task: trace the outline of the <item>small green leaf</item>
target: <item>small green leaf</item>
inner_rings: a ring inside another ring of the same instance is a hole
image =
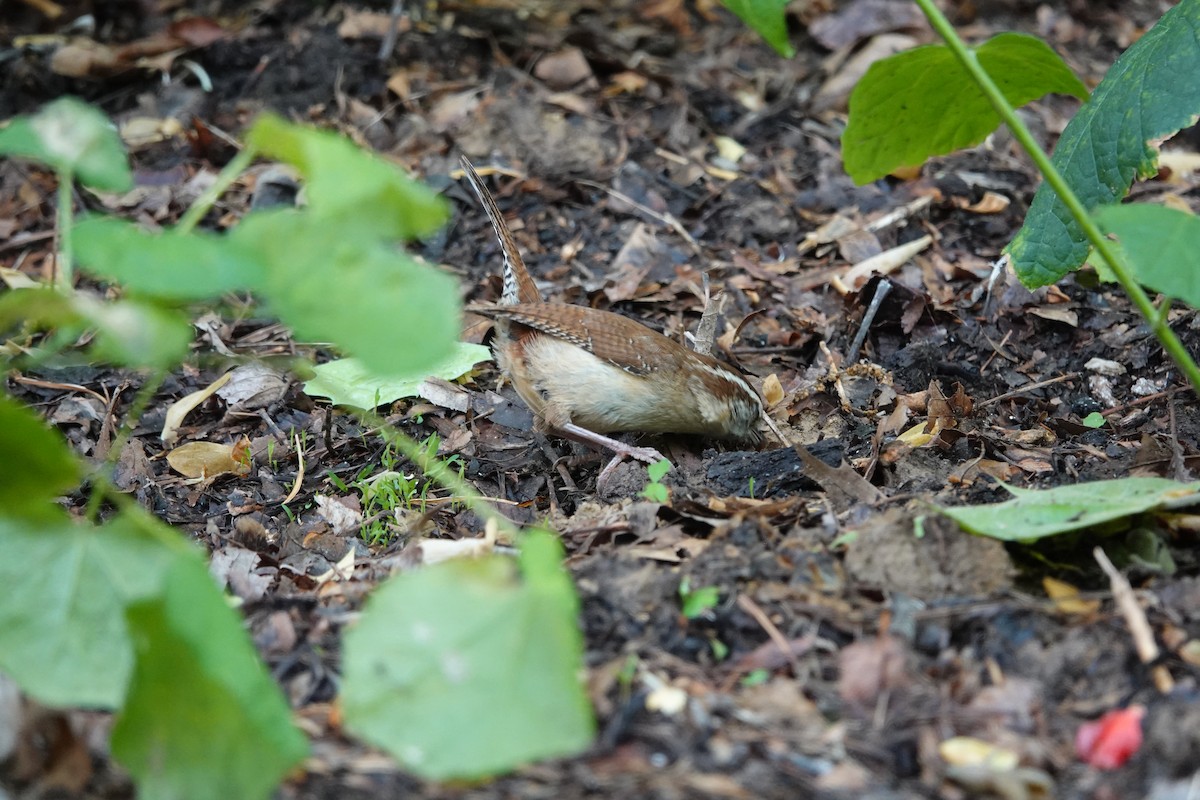
[[[40,514],[54,498],[77,485],[79,478],[79,466],[61,435],[47,427],[38,416],[20,404],[0,394],[0,510],[11,515]]]
[[[744,687],[750,687],[766,683],[770,678],[770,672],[763,668],[759,668],[753,670],[745,675],[740,681],[740,685]]]
[[[342,706],[348,731],[389,752],[414,773],[434,779],[479,777],[498,773],[536,759],[577,753],[589,745],[595,723],[581,682],[582,640],[577,621],[578,602],[562,564],[562,547],[551,534],[534,530],[521,539],[520,580],[510,559],[498,556],[444,562],[393,578],[374,592],[357,624],[344,637]]]
[[[714,657],[717,661],[724,661],[728,656],[730,651],[729,646],[719,639],[713,638],[708,641]]]
[[[661,481],[664,476],[672,469],[672,465],[670,461],[666,459],[661,460],[648,466],[647,469],[649,479],[654,482]]]
[[[469,372],[477,363],[492,358],[490,350],[480,345],[458,342],[449,356],[431,367],[408,376],[387,377],[368,371],[358,359],[342,359],[328,362],[314,368],[315,377],[304,384],[304,392],[312,397],[328,397],[334,404],[368,409],[387,404],[401,398],[417,396],[422,383],[430,376],[452,381]]]
[[[258,658],[239,616],[230,608],[199,558],[182,558],[172,566],[161,597],[131,606],[126,615],[134,638],[136,661],[126,703],[112,733],[112,752],[136,778],[139,798],[187,798],[195,800],[269,797],[287,771],[307,755],[307,741],[292,723],[287,703]]]
[[[954,519],[966,530],[972,533],[1006,541],[1029,543],[1054,535],[1081,530],[1163,508],[1177,508],[1200,504],[1200,483],[1186,484],[1159,478],[1127,478],[1078,484],[1042,491],[1005,487],[1016,497],[1002,503],[978,506],[940,507],[939,512]]]
[[[289,210],[258,213],[247,218],[229,235],[238,247],[261,258],[265,269],[261,295],[300,340],[335,343],[373,372],[388,375],[408,375],[427,370],[452,353],[459,333],[461,316],[456,283],[449,275],[417,262],[388,245],[353,239],[331,223]]]
[[[789,42],[785,12],[789,0],[721,0],[722,4],[765,40],[780,55],[790,59],[796,52]]]
[[[1097,220],[1105,231],[1114,234],[1127,257],[1128,265],[1136,281],[1153,290],[1184,301],[1194,308],[1200,308],[1200,271],[1195,268],[1196,253],[1200,253],[1200,219],[1186,212],[1157,205],[1140,203],[1102,207],[1096,211]]]
[[[1000,117],[948,46],[938,44],[915,48],[874,63],[856,86],[849,100],[849,121],[842,140],[845,170],[856,182],[864,185],[901,167],[921,165],[930,156],[944,154],[978,144],[1000,124]],[[1032,36],[1003,32],[974,49],[979,62],[1015,108],[1051,92],[1087,98],[1086,88],[1049,46]]]
[[[1081,422],[1085,427],[1096,429],[1101,427],[1106,423],[1106,419],[1100,412],[1092,412],[1082,419]]]
[[[1156,172],[1157,150],[1149,143],[1164,140],[1183,128],[1193,125],[1200,110],[1200,82],[1191,78],[1200,73],[1200,49],[1195,42],[1200,23],[1200,0],[1185,0],[1166,12],[1160,20],[1117,59],[1088,101],[1069,123],[1060,138],[1052,160],[1086,209],[1117,202],[1127,194],[1134,176],[1150,176]],[[1020,280],[1029,287],[1049,285],[1084,263],[1090,247],[1080,227],[1048,184],[1043,183],[1036,193],[1022,228],[1007,249]]]
[[[107,191],[126,191],[133,186],[132,175],[119,135],[108,119],[96,109],[74,98],[64,97],[50,103],[31,116],[16,117],[7,127],[0,129],[0,154],[22,157],[41,162],[61,173],[70,173],[86,186]]]
[[[695,619],[715,608],[719,601],[719,589],[714,586],[703,587],[692,591],[689,582],[685,578],[681,583],[679,589],[683,616],[688,619]]]
[[[123,613],[126,604],[160,592],[169,564],[189,549],[173,530],[163,534],[161,523],[140,512],[124,513],[99,528],[73,522],[56,507],[36,521],[0,516],[0,584],[5,587],[5,601],[0,604],[0,669],[12,676],[25,691],[47,705],[115,708],[121,705],[132,666],[132,648]]]
[[[668,488],[661,483],[655,482],[649,482],[643,489],[640,495],[649,501],[661,504],[665,504],[669,502],[670,497]]]
[[[322,222],[312,224],[324,226],[325,241],[363,236],[409,239],[425,236],[437,230],[449,216],[446,201],[430,189],[409,177],[397,166],[356,146],[345,138],[336,134],[289,123],[272,114],[262,114],[247,134],[247,143],[262,153],[289,163],[299,170],[307,182],[308,211]]]
[[[79,264],[94,275],[119,282],[128,289],[162,299],[188,301],[212,298],[237,290],[257,287],[262,281],[262,269],[257,260],[247,256],[226,237],[198,232],[183,234],[173,232],[151,233],[132,223],[113,218],[97,217],[79,223],[74,232],[75,253]]]

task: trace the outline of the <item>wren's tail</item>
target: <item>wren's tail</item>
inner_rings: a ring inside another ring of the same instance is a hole
[[[504,263],[502,305],[514,305],[520,303],[540,303],[543,299],[522,259],[510,230],[494,200],[471,163],[464,154],[461,158],[461,163],[466,176],[483,207],[490,221],[501,247]]]

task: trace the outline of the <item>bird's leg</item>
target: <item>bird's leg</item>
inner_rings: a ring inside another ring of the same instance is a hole
[[[555,428],[562,434],[576,441],[598,448],[612,451],[615,455],[602,470],[597,480],[597,488],[602,487],[617,465],[627,458],[632,458],[650,464],[663,460],[664,456],[654,448],[633,446],[607,436],[589,430],[573,423],[567,423]]]

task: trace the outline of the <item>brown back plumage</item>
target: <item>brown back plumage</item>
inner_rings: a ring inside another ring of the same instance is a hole
[[[543,299],[524,263],[511,232],[492,196],[469,160],[464,154],[460,159],[464,172],[487,215],[500,245],[504,261],[502,305],[541,303]]]

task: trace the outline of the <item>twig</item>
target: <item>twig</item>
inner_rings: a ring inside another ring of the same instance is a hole
[[[1095,559],[1108,576],[1114,600],[1128,627],[1140,660],[1147,665],[1151,665],[1151,675],[1157,689],[1163,694],[1171,692],[1174,687],[1174,681],[1168,669],[1162,664],[1153,665],[1160,653],[1153,632],[1129,582],[1115,567],[1101,548],[1097,546],[1093,552]]]
[[[1033,391],[1058,383],[1079,378],[1079,373],[1068,373],[1054,378],[1027,385],[995,397],[976,404],[975,408],[981,408]]]
[[[860,324],[859,329],[846,356],[846,363],[851,364],[856,361],[860,349],[883,301],[892,289],[892,283],[886,279],[882,279],[877,285],[876,290]]]
[[[298,434],[293,434],[298,463],[298,467],[295,481],[291,490],[285,499],[279,505],[285,505],[293,500],[299,493],[305,474],[305,463],[300,438]]]
[[[736,602],[738,607],[750,615],[764,630],[790,664],[794,677],[799,678],[801,673],[799,662],[789,642],[772,622],[764,611],[749,597],[744,593],[738,595]]]
[[[639,202],[619,191],[591,181],[578,181],[584,185],[590,186],[604,192],[668,226],[683,238],[697,255],[703,255],[701,248],[691,235],[687,231],[677,218],[668,213],[658,212]]]
[[[377,54],[377,61],[386,62],[392,54],[398,38],[399,22],[404,6],[404,0],[393,0],[390,12],[390,17],[388,29]]]

